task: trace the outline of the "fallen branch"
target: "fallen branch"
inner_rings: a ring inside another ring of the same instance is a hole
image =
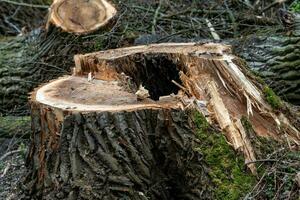
[[[275,0],[275,1],[267,6],[261,10],[261,12],[265,12],[278,4],[281,4],[287,1],[288,0]]]
[[[205,20],[209,29],[214,40],[215,40],[219,41],[220,39],[220,37],[213,26],[209,19],[206,18]]]
[[[161,9],[162,1],[163,0],[160,0],[159,3],[159,4],[155,12],[152,23],[152,34],[154,34],[157,32],[155,30],[156,26],[159,13],[160,9]]]
[[[46,5],[42,5],[30,4],[21,2],[17,2],[9,0],[0,0],[0,3],[3,2],[19,6],[23,6],[27,7],[36,8],[48,9],[50,7]]]
[[[10,156],[14,154],[22,152],[24,150],[14,150],[9,152],[8,152],[4,154],[4,155],[0,157],[0,161],[1,161]]]
[[[274,159],[259,159],[261,160],[257,160],[245,162],[246,165],[259,162],[278,162],[278,160]]]

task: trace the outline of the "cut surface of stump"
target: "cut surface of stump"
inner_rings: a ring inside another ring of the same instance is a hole
[[[147,99],[143,101],[138,101],[137,96],[133,93],[126,91],[119,85],[117,81],[112,81],[94,80],[90,83],[87,78],[83,77],[69,76],[70,77],[65,77],[52,82],[41,88],[37,91],[36,98],[37,101],[43,104],[61,109],[76,111],[119,111],[150,108],[178,108],[178,101],[175,97],[167,96],[159,101],[155,102],[153,100]]]
[[[51,82],[36,89],[31,95],[32,141],[27,160],[28,174],[25,181],[25,187],[30,196],[42,197],[52,199],[101,199],[114,198],[143,199],[208,199],[211,195],[209,172],[200,152],[195,150],[195,146],[198,142],[195,135],[193,121],[190,115],[190,110],[201,112],[212,124],[221,128],[230,144],[244,155],[246,164],[252,172],[256,173],[255,165],[256,155],[249,136],[240,119],[247,117],[257,135],[265,137],[272,137],[278,140],[288,140],[290,145],[299,145],[299,133],[287,117],[274,113],[263,97],[259,88],[250,77],[244,74],[245,70],[239,59],[231,54],[229,46],[216,44],[175,43],[133,47],[75,56],[76,67],[72,76],[66,76]]]
[[[68,32],[74,33],[81,34],[89,33],[96,30],[105,25],[115,16],[117,12],[113,5],[108,2],[104,0],[57,0],[52,3],[50,14],[49,21],[50,22]]]

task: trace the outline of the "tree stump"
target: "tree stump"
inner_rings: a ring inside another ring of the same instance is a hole
[[[179,44],[175,43],[133,47],[75,56],[76,67],[72,76],[65,76],[35,90],[31,96],[32,126],[32,141],[27,160],[28,174],[25,181],[25,188],[31,197],[50,199],[178,199],[206,199],[211,197],[210,181],[205,163],[201,161],[201,153],[195,150],[195,145],[199,141],[195,138],[193,120],[189,112],[195,109],[205,115],[212,124],[221,128],[230,144],[244,155],[247,166],[255,175],[255,152],[250,138],[241,122],[242,117],[247,116],[256,133],[264,137],[272,137],[278,140],[287,140],[291,146],[299,144],[299,132],[288,116],[276,114],[264,99],[259,88],[252,77],[247,74],[239,59],[231,55],[229,46],[217,44],[197,44],[193,43]]]
[[[82,0],[55,0],[51,6],[50,15],[48,22],[53,24],[61,28],[65,31],[78,34],[86,34],[96,30],[105,25],[115,16],[117,12],[115,8],[110,3],[105,0],[88,0],[90,1]]]

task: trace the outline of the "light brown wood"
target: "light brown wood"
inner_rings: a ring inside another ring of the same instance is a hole
[[[101,112],[110,111],[125,111],[143,109],[150,108],[148,109],[171,108],[179,108],[180,101],[178,101],[175,97],[167,96],[160,99],[160,101],[154,101],[150,99],[145,99],[141,101],[138,100],[138,95],[127,91],[116,81],[97,80],[88,81],[87,77],[70,76],[66,76],[53,81],[39,88],[32,96],[32,100],[51,107],[66,111],[90,112],[95,111]]]
[[[50,11],[49,18],[48,22],[53,24],[61,28],[65,31],[78,34],[84,34],[89,33],[98,29],[104,26],[115,16],[117,12],[113,5],[108,2],[109,1],[103,0],[88,0],[90,1],[82,0],[55,0],[51,6]]]

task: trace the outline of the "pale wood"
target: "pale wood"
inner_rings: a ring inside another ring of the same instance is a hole
[[[112,4],[105,0],[88,0],[90,1],[82,0],[55,0],[51,6],[48,20],[48,24],[51,23],[61,28],[65,31],[78,34],[86,34],[96,30],[104,26],[117,14],[117,10],[115,8]]]

